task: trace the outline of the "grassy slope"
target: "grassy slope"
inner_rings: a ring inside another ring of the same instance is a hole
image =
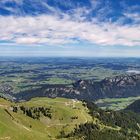
[[[71,100],[72,99],[57,98],[53,99],[47,98],[35,98],[27,102],[24,102],[16,104],[16,106],[18,105],[22,105],[26,107],[47,107],[51,107],[52,113],[52,119],[46,118],[48,117],[43,117],[39,120],[35,120],[29,117],[28,117],[20,112],[16,113],[10,110],[10,106],[15,104],[16,103],[12,103],[0,98],[0,139],[13,140],[51,140],[56,139],[57,136],[60,135],[60,131],[64,130],[65,134],[67,134],[74,130],[76,126],[76,125],[83,124],[87,122],[92,122],[99,125],[101,130],[113,130],[118,131],[122,128],[117,127],[113,127],[105,124],[95,117],[93,118],[88,114],[89,110],[85,107],[83,106],[81,101]],[[79,118],[74,120],[70,118],[75,116],[79,116],[77,117]],[[7,110],[8,112],[4,111]]]
[[[67,133],[68,133],[73,130],[76,124],[84,123],[92,120],[88,113],[88,109],[84,107],[80,101],[76,101],[67,99],[58,98],[54,99],[44,98],[35,98],[30,101],[22,103],[19,103],[19,105],[30,106],[36,106],[34,107],[42,106],[51,107],[53,111],[52,114],[52,119],[45,118],[43,117],[39,120],[35,120],[20,113],[15,113],[11,111],[10,112],[10,107],[13,103],[0,99],[0,139],[25,140],[35,140],[42,139],[40,140],[54,139],[59,134],[62,129]],[[70,118],[74,116],[78,116],[78,119],[74,120]],[[9,113],[8,113],[4,110],[7,109]],[[29,127],[32,126],[31,128]]]

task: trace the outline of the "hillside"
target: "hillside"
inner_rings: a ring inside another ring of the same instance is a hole
[[[129,110],[135,112],[136,113],[140,113],[140,100],[136,100],[136,101],[129,105],[125,110]]]
[[[67,99],[61,98],[49,99],[51,98],[35,98],[27,102],[14,103],[7,101],[3,99],[0,99],[0,139],[17,140],[32,140],[32,139],[36,140],[41,139],[41,140],[64,139],[73,139],[77,140],[82,138],[84,139],[93,140],[93,138],[97,138],[99,140],[111,138],[112,139],[118,138],[123,139],[132,139],[136,140],[139,139],[140,130],[139,127],[140,121],[140,117],[134,113],[125,112],[121,111],[104,111],[100,109],[94,104],[90,102],[83,102],[76,100]]]
[[[139,115],[132,112],[123,111],[115,111],[107,110],[105,111],[98,108],[94,103],[88,102],[84,105],[86,105],[90,111],[90,113],[94,120],[96,117],[96,123],[88,122],[84,124],[81,124],[74,129],[74,131],[63,137],[68,138],[72,138],[70,137],[77,139],[83,138],[85,140],[133,140],[139,140],[140,138],[140,126],[139,128],[140,121],[140,117]]]
[[[20,92],[20,93],[15,95],[15,94],[11,95],[17,99],[15,100],[28,100],[35,97],[49,97],[53,98],[58,97],[62,97],[76,99],[74,98],[81,100],[81,99],[88,100],[95,100],[103,98],[123,98],[128,97],[139,96],[140,94],[140,74],[128,74],[126,75],[121,75],[109,78],[106,78],[98,82],[96,82],[93,80],[80,80],[76,82],[71,85],[65,86],[67,85],[44,85],[37,89],[27,90],[29,91]]]
[[[41,98],[35,98],[28,102],[16,103],[12,103],[3,99],[0,99],[0,139],[17,140],[34,140],[39,140],[37,139],[45,140],[49,139],[47,140],[55,139],[56,136],[60,135],[60,132],[62,129],[67,133],[71,132],[74,128],[76,124],[85,123],[92,120],[89,114],[88,113],[88,109],[81,104],[83,103],[78,101],[72,100],[57,98],[58,99]],[[28,112],[30,110],[35,112],[34,116],[35,115],[40,117],[34,118],[29,114],[26,113],[24,114],[20,106],[24,107]],[[46,112],[46,115],[42,114],[42,112],[39,112],[38,108],[44,108],[49,110],[49,112]],[[47,114],[51,114],[50,116]]]

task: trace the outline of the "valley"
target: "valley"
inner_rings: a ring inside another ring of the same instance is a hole
[[[140,140],[140,0],[0,0],[0,140]]]
[[[53,98],[58,97],[73,98],[88,100],[96,100],[102,98],[123,98],[128,97],[139,96],[139,83],[140,75],[136,72],[128,73],[129,70],[135,70],[139,71],[140,67],[139,63],[140,59],[136,58],[123,58],[125,59],[119,58],[112,58],[111,60],[108,58],[13,58],[1,58],[0,63],[0,76],[1,74],[0,83],[0,96],[16,101],[25,100],[29,100],[35,97],[49,97]]]
[[[136,96],[136,97],[121,98],[110,98],[100,99],[96,101],[95,100],[95,104],[101,108],[107,110],[105,109],[109,110],[107,109],[112,110],[120,110],[124,109],[128,106],[135,101],[140,99],[140,96]]]
[[[27,58],[6,58],[0,60],[1,77],[0,82],[0,139],[15,140],[37,140],[70,139],[78,140],[79,139],[91,140],[93,137],[100,140],[104,140],[109,137],[111,140],[119,137],[120,140],[132,139],[137,140],[140,138],[140,131],[139,127],[140,123],[140,118],[139,113],[126,109],[132,104],[140,98],[140,74],[134,71],[128,72],[130,70],[139,70],[140,66],[139,63],[140,59],[131,59],[133,60],[115,58],[111,60],[104,58],[97,59],[93,58],[88,59],[83,58],[79,59],[65,58],[57,58],[59,59],[51,58]]]

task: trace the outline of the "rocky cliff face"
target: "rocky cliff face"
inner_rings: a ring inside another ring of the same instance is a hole
[[[94,100],[102,98],[116,98],[125,97],[136,96],[140,95],[140,74],[136,74],[134,75],[122,75],[111,78],[106,78],[103,80],[99,82],[95,82],[92,80],[80,80],[76,82],[70,87],[63,85],[46,85],[39,89],[21,93],[16,95],[16,98],[19,100],[23,99],[25,100],[29,100],[30,98],[37,97],[49,97],[53,98],[57,97],[74,98],[88,100]]]
[[[104,96],[107,97],[124,97],[135,96],[140,95],[140,75],[138,74],[136,75],[125,75],[117,76],[113,78],[107,78],[102,81],[100,82],[102,83],[98,83],[100,88],[99,87],[101,94],[102,92],[103,98]]]

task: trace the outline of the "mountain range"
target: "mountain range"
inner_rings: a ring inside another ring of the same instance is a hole
[[[123,75],[117,76],[110,78],[106,78],[98,82],[96,82],[93,80],[79,80],[71,85],[44,85],[37,89],[30,90],[18,93],[19,94],[10,94],[14,97],[19,101],[20,100],[30,100],[31,98],[38,97],[49,97],[53,98],[58,97],[62,97],[75,99],[84,100],[89,100],[91,101],[103,98],[121,98],[133,96],[139,96],[140,94],[140,74],[126,74],[128,75]]]

